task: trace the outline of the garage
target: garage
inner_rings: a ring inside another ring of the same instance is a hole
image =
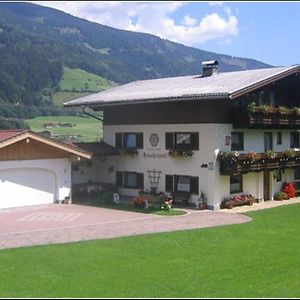
[[[75,146],[56,141],[38,134],[28,131],[0,131],[0,209],[53,203],[62,201],[66,198],[71,196],[71,189],[72,185],[71,178],[71,165],[73,161],[77,161],[81,159],[86,160],[92,158],[90,153]]]
[[[55,199],[55,174],[49,170],[25,168],[26,169],[20,169],[0,170],[0,189],[1,193],[0,204],[0,208],[4,208],[34,205],[54,203]]]

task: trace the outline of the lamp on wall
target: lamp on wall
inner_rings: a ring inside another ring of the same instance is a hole
[[[30,143],[30,139],[28,138],[26,138],[26,142],[27,144]]]

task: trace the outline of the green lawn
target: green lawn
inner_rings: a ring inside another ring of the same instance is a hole
[[[54,135],[61,136],[75,136],[76,141],[84,141],[86,142],[99,141],[102,136],[102,123],[95,119],[87,117],[73,116],[48,116],[46,117],[38,117],[34,119],[30,119],[26,120],[32,131],[37,132],[47,130],[51,131]],[[72,127],[59,127],[59,126],[48,129],[44,127],[44,124],[49,122],[56,123],[54,124],[63,123],[68,123],[72,124]]]
[[[89,92],[58,92],[53,95],[53,101],[54,105],[61,107],[62,107],[65,102],[80,98],[87,96],[93,93]],[[69,109],[70,111],[70,108],[66,108]],[[74,109],[73,107],[72,109]]]
[[[95,74],[89,73],[81,69],[71,69],[64,66],[64,73],[61,80],[59,84],[61,91],[76,92],[86,91],[95,92],[101,91],[113,86],[115,85],[104,78]]]
[[[5,250],[0,251],[0,297],[92,297],[117,298],[121,297],[164,298],[188,297],[207,298],[219,297],[244,298],[298,298],[300,294],[300,218],[300,205],[292,205],[248,213],[254,221],[244,224],[204,229],[96,241]]]

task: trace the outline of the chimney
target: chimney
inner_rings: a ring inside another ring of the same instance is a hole
[[[202,64],[203,67],[202,72],[202,77],[208,77],[218,73],[218,66],[219,64],[217,60],[212,60],[210,61],[203,61]]]

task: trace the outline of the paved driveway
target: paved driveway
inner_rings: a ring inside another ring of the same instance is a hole
[[[224,225],[243,223],[252,220],[245,215],[228,213],[224,212],[188,210],[188,214],[183,216],[175,216],[169,217],[110,209],[76,205],[53,204],[11,209],[6,209],[0,210],[0,249],[9,248],[56,243],[74,242],[77,241],[118,237],[152,233],[175,231]]]

